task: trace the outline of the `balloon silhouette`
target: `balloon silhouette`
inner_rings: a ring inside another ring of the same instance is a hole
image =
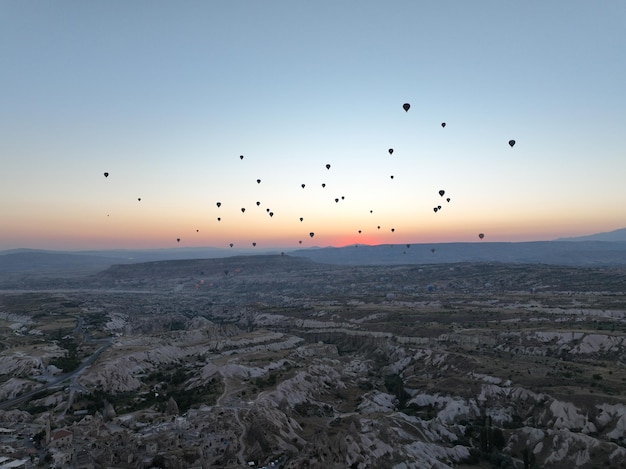
[[[445,192],[444,190],[439,190],[439,195],[442,196],[446,193]]]
[[[439,210],[438,207],[434,207],[433,209],[435,213]]]
[[[408,103],[404,103],[403,106],[403,110],[404,108],[405,112],[409,112],[408,111],[410,108],[410,104]]]
[[[395,228],[391,228],[391,231],[392,233],[395,232]]]
[[[321,187],[322,185],[322,188],[325,188],[326,184],[324,183],[322,183]]]
[[[477,236],[482,240],[483,239],[485,235],[483,234],[485,233],[481,233]]]
[[[228,245],[232,248],[234,245],[235,244],[231,243]]]
[[[441,123],[442,128],[445,128],[446,127],[446,123],[444,122]]]
[[[104,172],[105,179],[106,178],[110,175],[109,174],[108,172]]]
[[[304,188],[305,188],[305,184],[301,184],[301,187]]]
[[[217,202],[216,204],[218,208],[221,207],[221,202]]]
[[[302,222],[303,221],[303,217],[301,217],[298,219]]]
[[[335,198],[335,202],[338,203],[339,199],[337,198]]]
[[[358,230],[358,233],[360,234],[363,232],[360,230]]]
[[[257,183],[260,184],[261,183],[261,179],[257,179]]]
[[[240,155],[240,160],[243,160],[244,156],[242,155]]]
[[[258,206],[260,206],[260,201],[257,201],[256,204]]]
[[[302,240],[299,240],[299,244],[302,244]]]
[[[309,234],[311,238],[314,237],[314,232],[310,232]]]
[[[141,201],[141,198],[136,199],[139,201]]]
[[[393,148],[389,148],[388,151],[390,155],[392,155],[394,151]]]
[[[180,242],[180,238],[177,238],[177,242],[179,243]]]
[[[508,142],[511,147],[513,147],[515,145],[516,141],[514,140],[509,140],[509,142]]]
[[[245,208],[241,208],[241,212],[244,213],[246,209]]]
[[[269,213],[270,217],[273,217],[274,213],[270,211]]]
[[[219,216],[217,219],[218,222],[222,220],[221,219]]]
[[[256,246],[256,242],[254,242],[252,244],[254,248]]]
[[[448,198],[446,200],[447,202],[451,202],[449,201],[452,199]]]
[[[329,170],[331,166],[330,164],[326,164],[326,169],[328,169]]]

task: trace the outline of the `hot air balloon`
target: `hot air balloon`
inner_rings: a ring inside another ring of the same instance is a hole
[[[392,155],[394,151],[393,148],[389,148],[388,151],[390,155]]]
[[[267,208],[266,211],[268,214],[270,212],[270,208]]]
[[[302,244],[302,240],[299,240],[299,244]]]
[[[177,238],[177,242],[179,243],[180,242],[180,238]]]
[[[407,244],[406,247],[409,248],[412,246],[409,244]]]
[[[379,226],[377,226],[377,228],[379,231],[381,227]]]
[[[304,189],[305,188],[305,184],[303,184],[305,183],[301,184],[301,187]]]
[[[260,184],[261,183],[261,179],[257,179],[257,183]]]
[[[410,108],[410,104],[408,103],[404,103],[403,106],[403,110],[404,108],[405,112],[409,112],[408,111]]]
[[[108,172],[104,172],[104,176],[106,179],[109,175],[109,173]]]
[[[341,196],[341,200],[344,200],[345,198],[345,196]]]
[[[270,211],[269,214],[270,217],[273,217],[274,213]]]
[[[322,185],[322,188],[325,188],[326,184],[324,183],[322,183],[321,187]]]
[[[481,233],[477,236],[482,240],[483,239],[485,235],[483,234],[485,233]]]
[[[240,155],[240,160],[243,160],[244,156],[242,155]]]
[[[217,202],[216,204],[218,208],[221,207],[221,202]]]
[[[310,232],[309,234],[311,238],[314,237],[314,232]]]
[[[260,206],[260,201],[257,201],[256,204],[258,206]]]
[[[516,141],[514,140],[509,140],[509,142],[508,142],[511,147],[513,147],[515,145]]]
[[[337,198],[335,198],[335,202],[338,203],[339,199]]]
[[[449,198],[448,198],[445,200],[449,203],[451,199]]]
[[[301,217],[298,219],[302,222],[303,221],[303,217]]]
[[[360,230],[358,230],[358,233],[360,234],[363,232]]]
[[[433,209],[435,213],[439,210],[438,207],[434,207]]]
[[[244,213],[246,209],[245,208],[241,208],[241,212]]]
[[[228,245],[232,248],[234,245],[235,244],[231,243]]]
[[[389,177],[392,179],[394,179],[394,176],[392,175]]]
[[[391,228],[391,231],[392,233],[395,232],[395,228]]]
[[[446,123],[444,122],[442,122],[441,125],[442,128],[445,128],[446,127]]]
[[[253,247],[256,247],[256,242],[254,242],[252,243]]]
[[[326,164],[326,169],[329,170],[331,166],[330,164]]]
[[[221,219],[219,216],[217,219],[218,222],[222,220]]]
[[[446,193],[445,192],[444,190],[439,190],[439,192],[438,192],[440,196],[442,196]]]
[[[141,198],[136,199],[139,201],[141,201]]]

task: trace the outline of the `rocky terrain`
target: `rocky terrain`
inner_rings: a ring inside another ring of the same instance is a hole
[[[0,428],[0,454],[41,467],[206,468],[212,467],[355,468],[564,468],[626,467],[626,269],[618,266],[584,267],[525,264],[474,263],[373,266],[338,266],[282,255],[169,261],[114,266],[94,275],[39,278],[26,289],[12,277],[0,284]],[[55,444],[60,429],[70,431],[70,443]]]

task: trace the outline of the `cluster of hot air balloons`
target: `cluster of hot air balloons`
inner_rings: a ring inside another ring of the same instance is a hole
[[[411,104],[407,102],[401,105],[405,112],[408,112],[411,108]],[[432,208],[434,212],[437,213],[441,211],[442,205],[439,204]],[[394,156],[394,147],[389,147],[387,151],[389,156]],[[270,208],[266,208],[266,211],[271,219],[274,215],[274,211],[270,210]],[[341,200],[345,200],[345,195],[340,197],[335,197],[334,200],[336,204]],[[517,142],[512,139],[507,142],[512,149]],[[439,196],[443,198],[446,193],[444,189],[438,191]],[[219,210],[222,206],[222,202],[217,200],[216,205]],[[480,240],[484,240],[485,234],[481,232],[478,236]],[[240,210],[242,214],[246,214],[246,208],[241,206]],[[262,179],[257,177],[256,181],[257,185],[261,185]],[[331,168],[331,164],[326,162],[325,167],[329,171]],[[300,186],[302,189],[306,189],[307,185],[306,183],[301,183]],[[314,237],[315,234],[312,230],[309,234],[310,238]],[[441,122],[441,127],[446,128],[446,122]],[[104,172],[104,177],[109,178],[109,172]],[[244,160],[244,154],[238,156],[240,160]],[[445,199],[448,204],[451,200],[450,197],[446,197]],[[304,217],[299,217],[299,221],[302,223],[304,221]],[[258,208],[261,204],[260,201],[256,201],[256,205]],[[180,244],[181,238],[176,238],[176,242]],[[326,188],[326,183],[321,183],[322,188]],[[362,234],[363,230],[359,229],[357,234]],[[217,221],[219,222],[223,219],[217,216]],[[258,244],[252,241],[252,246],[254,247]],[[390,229],[393,234],[395,231],[395,227]],[[234,243],[228,243],[231,248],[234,246]],[[141,197],[138,197],[136,201],[141,202]],[[394,175],[390,175],[390,179],[394,180]],[[381,229],[381,225],[377,225],[377,230]],[[302,245],[302,239],[297,242]],[[410,249],[410,243],[405,246]],[[435,253],[434,247],[430,252]],[[373,213],[372,209],[369,213]],[[195,232],[199,232],[198,228]]]

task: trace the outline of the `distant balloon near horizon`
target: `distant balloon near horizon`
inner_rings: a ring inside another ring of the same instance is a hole
[[[314,232],[310,232],[309,234],[312,239],[314,236]]]
[[[258,243],[254,242],[252,244],[253,247],[256,247],[256,244]]]
[[[180,238],[177,238],[177,242],[179,243],[180,242]]]
[[[108,178],[109,174],[108,172],[104,172],[104,177],[107,178]]]
[[[478,236],[481,240],[485,237],[484,233],[480,233]]]
[[[232,248],[234,245],[234,243],[230,243],[229,246]]]
[[[516,141],[514,140],[509,140],[509,142],[508,142],[511,148],[512,147],[516,144]]]
[[[410,108],[411,107],[409,103],[404,103],[403,106],[403,110],[404,108],[405,112],[409,112],[408,111]]]

